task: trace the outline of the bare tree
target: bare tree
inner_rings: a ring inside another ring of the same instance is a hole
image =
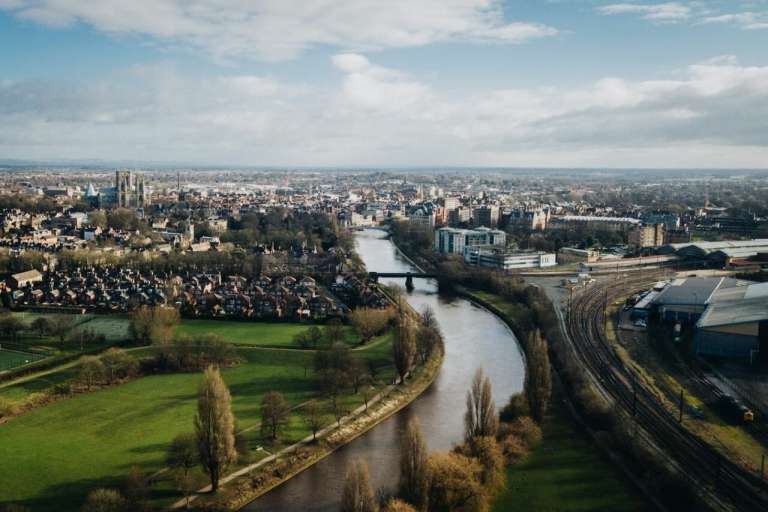
[[[283,394],[277,391],[269,391],[262,397],[261,412],[261,429],[263,434],[269,435],[270,439],[275,440],[278,438],[281,432],[288,423],[290,415],[290,408]]]
[[[400,469],[399,494],[401,498],[410,503],[420,510],[425,509],[427,504],[427,490],[429,477],[428,470],[428,452],[420,428],[419,420],[414,416],[409,421],[405,430],[402,434],[400,440]]]
[[[106,376],[106,369],[102,361],[97,356],[85,356],[81,358],[78,370],[78,380],[90,390],[95,384],[103,382]]]
[[[199,463],[199,456],[195,436],[188,433],[183,433],[176,436],[169,447],[166,456],[166,464],[173,469],[180,469],[186,476],[190,470]]]
[[[495,436],[498,426],[498,419],[495,406],[493,400],[490,380],[484,374],[482,368],[478,368],[474,376],[470,389],[467,394],[466,405],[467,409],[465,415],[465,437],[466,441],[470,441],[476,437]]]
[[[368,366],[365,362],[358,358],[352,358],[348,373],[349,381],[352,386],[354,394],[357,394],[361,386],[365,385],[370,379],[370,374],[368,370]]]
[[[318,402],[313,399],[307,402],[304,406],[304,420],[307,426],[313,432],[313,441],[316,441],[316,436],[318,431],[322,425],[322,420],[320,408]]]
[[[327,344],[330,346],[338,342],[343,342],[344,338],[344,328],[342,323],[337,317],[328,321],[325,325],[323,329],[323,335]]]
[[[50,333],[59,339],[60,343],[64,343],[68,333],[72,329],[75,324],[74,318],[70,315],[63,314],[54,316],[50,321]]]
[[[371,486],[367,464],[361,460],[356,460],[350,466],[347,471],[340,508],[341,512],[378,512],[378,506]]]
[[[231,397],[229,391],[220,374],[218,368],[209,367],[205,372],[199,388],[197,414],[195,420],[195,431],[201,464],[210,478],[213,493],[217,490],[221,473],[227,466],[235,461],[237,456],[235,446],[234,423],[234,417],[231,410]]]

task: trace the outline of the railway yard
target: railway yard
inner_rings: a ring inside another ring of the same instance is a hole
[[[759,462],[756,468],[733,456],[691,427],[694,423],[691,407],[683,407],[683,394],[694,394],[710,405],[721,401],[728,390],[700,364],[675,363],[679,379],[684,387],[659,394],[659,388],[649,385],[640,368],[630,363],[618,353],[616,327],[613,321],[613,304],[620,302],[637,291],[650,288],[655,282],[670,276],[661,269],[624,273],[600,277],[590,283],[570,291],[563,289],[551,278],[528,279],[532,284],[544,288],[556,306],[569,342],[582,366],[587,369],[598,390],[633,421],[637,428],[637,435],[652,449],[664,454],[682,477],[689,479],[705,500],[718,509],[743,511],[768,510],[768,484],[761,473]],[[744,428],[749,438],[754,438],[755,446],[768,447],[768,433],[760,404],[744,398],[745,403],[754,411],[754,422],[735,428]],[[670,406],[669,394],[680,392],[680,407]]]

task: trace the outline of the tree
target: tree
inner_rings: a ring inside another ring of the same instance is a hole
[[[551,394],[552,387],[547,345],[540,331],[537,329],[528,336],[526,353],[528,360],[525,388],[531,415],[538,423],[542,422],[547,409]]]
[[[425,327],[431,329],[439,329],[439,325],[433,309],[427,304],[422,310],[420,317],[421,324]]]
[[[424,364],[435,349],[442,344],[442,336],[437,328],[421,324],[418,328],[416,338],[416,350],[421,364]]]
[[[367,464],[361,460],[355,460],[348,468],[343,490],[340,508],[341,512],[378,512],[378,506],[371,486]]]
[[[94,227],[98,227],[103,229],[107,227],[107,217],[105,213],[99,210],[95,210],[88,213],[88,222]]]
[[[290,415],[290,408],[283,394],[277,391],[269,391],[262,397],[261,412],[261,425],[262,433],[268,435],[273,441],[276,440],[283,429],[288,423]]]
[[[149,496],[150,493],[145,474],[139,468],[134,465],[130,470],[123,482],[121,487],[123,495],[130,510],[141,510]]]
[[[9,338],[15,343],[18,339],[19,333],[25,329],[25,324],[16,316],[9,313],[0,317],[0,332],[4,337]]]
[[[116,348],[110,348],[101,356],[101,360],[105,368],[105,372],[106,378],[109,383],[114,383],[116,380],[131,377],[138,371],[138,362],[122,349]]]
[[[203,467],[210,478],[213,493],[217,491],[220,477],[223,470],[236,459],[234,424],[234,417],[231,410],[231,397],[228,389],[222,378],[218,369],[211,366],[206,369],[199,388],[197,412],[195,420],[195,432],[200,460]]]
[[[55,315],[50,321],[50,333],[54,336],[59,338],[60,343],[64,343],[65,340],[68,333],[73,327],[75,323],[71,315],[62,315]]]
[[[30,328],[38,334],[38,336],[43,337],[51,331],[51,323],[48,318],[44,317],[37,317],[30,323]]]
[[[304,421],[308,428],[312,431],[313,437],[313,441],[316,441],[316,435],[322,424],[322,420],[320,408],[318,402],[313,399],[307,402],[304,406]]]
[[[173,469],[181,470],[186,475],[194,467],[199,463],[199,455],[195,435],[188,433],[181,433],[176,436],[171,443],[166,454],[166,462],[167,466]]]
[[[134,345],[148,345],[152,344],[153,334],[155,329],[153,308],[149,306],[141,306],[133,311],[130,316],[129,325],[129,333]]]
[[[107,217],[107,225],[111,228],[125,231],[135,229],[138,223],[138,217],[134,211],[124,208],[118,208],[110,211]]]
[[[504,422],[511,422],[520,417],[524,417],[530,415],[530,410],[526,396],[521,393],[516,393],[510,396],[508,404],[503,407],[500,413],[500,420]]]
[[[492,396],[492,392],[490,380],[485,376],[482,368],[478,368],[474,376],[470,389],[467,394],[465,420],[465,440],[469,442],[476,437],[491,437],[495,436],[498,426],[498,419]]]
[[[376,335],[380,333],[386,328],[392,317],[392,313],[391,309],[357,308],[349,314],[350,321],[360,335],[363,343],[367,342]]]
[[[413,363],[415,351],[415,330],[412,322],[404,312],[399,316],[392,345],[394,361],[401,383],[404,383],[406,377]]]
[[[480,482],[482,468],[476,460],[457,453],[438,453],[430,455],[429,462],[429,475],[428,500],[430,512],[471,512],[488,510],[488,497]]]
[[[312,348],[317,348],[323,340],[324,338],[323,332],[321,330],[318,326],[312,326],[306,331],[306,335]]]
[[[349,370],[348,371],[349,380],[352,386],[354,394],[357,394],[361,386],[367,383],[370,379],[370,374],[368,370],[368,366],[365,362],[358,358],[352,358]]]
[[[344,338],[344,330],[342,322],[337,318],[333,318],[326,323],[323,329],[323,335],[326,343],[330,346],[338,342],[343,342]]]
[[[293,340],[299,347],[306,350],[312,348],[312,341],[307,331],[302,331],[293,336]]]
[[[177,490],[183,494],[185,501],[185,507],[188,511],[190,507],[190,496],[203,485],[198,482],[199,478],[194,475],[180,472],[175,475],[174,479]]]
[[[94,384],[101,382],[106,378],[106,369],[102,361],[97,356],[86,356],[81,358],[78,370],[78,380],[85,385],[87,389],[91,389]]]
[[[475,459],[479,462],[481,469],[480,481],[489,495],[495,495],[502,491],[506,484],[505,458],[501,448],[494,437],[476,437],[469,442],[457,447],[456,451],[461,454]]]
[[[428,452],[420,429],[419,420],[413,416],[409,421],[400,439],[400,477],[398,489],[399,496],[420,510],[425,509],[427,504],[427,489],[429,481],[428,466]]]
[[[130,316],[129,331],[132,340],[135,345],[161,345],[169,343],[172,339],[174,331],[180,322],[180,316],[178,310],[172,307],[154,306],[155,307],[143,305],[135,309]]]
[[[82,512],[123,512],[126,508],[126,501],[119,491],[112,489],[100,488],[94,490],[89,493],[85,502],[82,508]]]

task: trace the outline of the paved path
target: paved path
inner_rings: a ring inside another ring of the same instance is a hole
[[[308,444],[314,441],[314,436],[310,434],[296,443],[284,448],[273,454],[257,462],[244,467],[220,479],[220,487],[268,463],[273,461],[281,456],[289,453],[304,445]],[[338,424],[332,424],[318,431],[316,436],[318,439],[324,437],[343,425],[355,419],[367,410],[366,404],[363,404],[339,420]],[[199,489],[195,495],[189,497],[189,499],[183,498],[172,504],[169,509],[173,510],[183,508],[193,501],[201,494],[211,492],[211,484]],[[393,385],[388,385],[379,393],[369,400],[368,406],[373,405],[389,394],[396,387]]]

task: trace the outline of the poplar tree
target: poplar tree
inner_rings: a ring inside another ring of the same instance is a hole
[[[410,419],[400,439],[400,468],[401,472],[399,484],[399,496],[419,510],[426,510],[426,499],[428,484],[428,451],[421,432],[418,417]]]
[[[362,460],[356,460],[350,466],[347,471],[342,497],[340,511],[343,512],[378,512],[378,505],[371,486],[367,463]]]
[[[218,489],[221,474],[225,468],[236,460],[237,456],[235,446],[234,417],[231,410],[231,395],[221,376],[218,368],[210,366],[206,370],[199,388],[197,412],[195,420],[195,431],[201,464],[210,478],[213,493]]]
[[[495,436],[498,426],[498,418],[493,400],[490,380],[485,375],[482,368],[478,368],[474,376],[470,389],[467,394],[466,405],[467,409],[465,415],[465,438],[467,442],[471,442],[473,438],[491,436]]]

